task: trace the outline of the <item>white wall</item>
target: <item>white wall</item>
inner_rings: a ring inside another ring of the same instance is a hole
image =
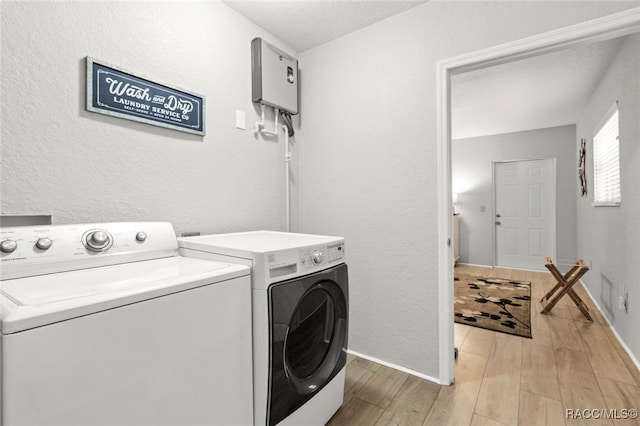
[[[178,233],[193,230],[209,232],[263,228],[284,229],[284,185],[283,144],[255,139],[251,129],[257,116],[251,100],[250,40],[254,37],[262,37],[291,52],[258,27],[219,2],[12,2],[2,1],[2,157],[1,214],[52,214],[54,223],[133,220],[171,221]],[[85,59],[88,55],[153,80],[204,94],[206,98],[206,136],[202,137],[85,111]],[[247,131],[235,129],[235,109],[247,112]]]
[[[577,197],[577,237],[578,255],[592,268],[582,279],[612,325],[638,361],[640,357],[640,340],[638,330],[640,319],[640,284],[638,277],[640,230],[640,45],[640,33],[625,39],[616,57],[582,113],[577,125],[576,144],[583,138],[587,139],[586,167],[588,194],[585,198]],[[621,190],[621,207],[593,207],[593,135],[601,121],[617,99],[619,103],[619,123]],[[624,286],[628,290],[629,312],[618,309],[618,299]]]
[[[298,140],[300,154],[299,203],[299,228],[306,232],[345,235],[350,269],[350,349],[434,377],[438,377],[438,280],[436,86],[436,63],[441,60],[636,6],[637,2],[428,2],[406,12],[302,53],[299,58],[302,70],[301,127]]]
[[[576,209],[577,173],[576,169],[577,153],[575,146],[575,125],[520,132],[455,140],[452,144],[452,188],[459,193],[459,203],[455,207],[460,216],[460,263],[466,263],[484,265],[493,265],[492,243],[494,230],[492,161],[501,161],[552,158],[556,158],[556,263],[576,262]],[[485,206],[485,212],[481,212],[480,206]],[[544,265],[540,264],[540,269],[544,269]]]

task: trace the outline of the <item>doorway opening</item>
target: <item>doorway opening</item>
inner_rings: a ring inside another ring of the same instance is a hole
[[[557,30],[439,62],[437,67],[438,79],[438,189],[439,259],[439,380],[441,384],[452,384],[454,379],[453,297],[453,248],[451,244],[453,223],[451,161],[451,77],[454,75],[516,61],[565,49],[579,45],[601,41],[634,33],[640,32],[640,7],[615,14],[563,28]]]

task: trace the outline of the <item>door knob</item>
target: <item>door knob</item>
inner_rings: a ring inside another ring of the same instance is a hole
[[[501,216],[501,214],[497,213],[496,216],[498,218],[502,217]]]
[[[499,221],[495,221],[495,225],[501,225],[501,222]]]

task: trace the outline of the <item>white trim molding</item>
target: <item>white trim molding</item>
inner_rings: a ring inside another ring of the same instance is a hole
[[[452,248],[449,243],[452,237],[451,168],[451,133],[450,80],[452,75],[489,67],[557,51],[582,44],[586,44],[640,32],[640,8],[633,8],[625,11],[489,48],[441,61],[437,65],[437,104],[438,166],[438,230],[439,288],[439,381],[442,385],[452,384],[454,379],[453,300],[453,273]]]
[[[413,376],[433,382],[437,384],[441,384],[438,379],[404,367],[381,360],[377,358],[368,356],[351,350],[347,350],[347,353],[367,360],[375,363],[380,364],[399,371],[409,374]]]

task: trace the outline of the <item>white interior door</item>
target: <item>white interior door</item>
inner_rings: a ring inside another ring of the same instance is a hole
[[[543,159],[494,163],[495,211],[495,245],[497,266],[531,269],[544,269],[544,256],[555,258],[556,239],[555,184],[555,159]]]

